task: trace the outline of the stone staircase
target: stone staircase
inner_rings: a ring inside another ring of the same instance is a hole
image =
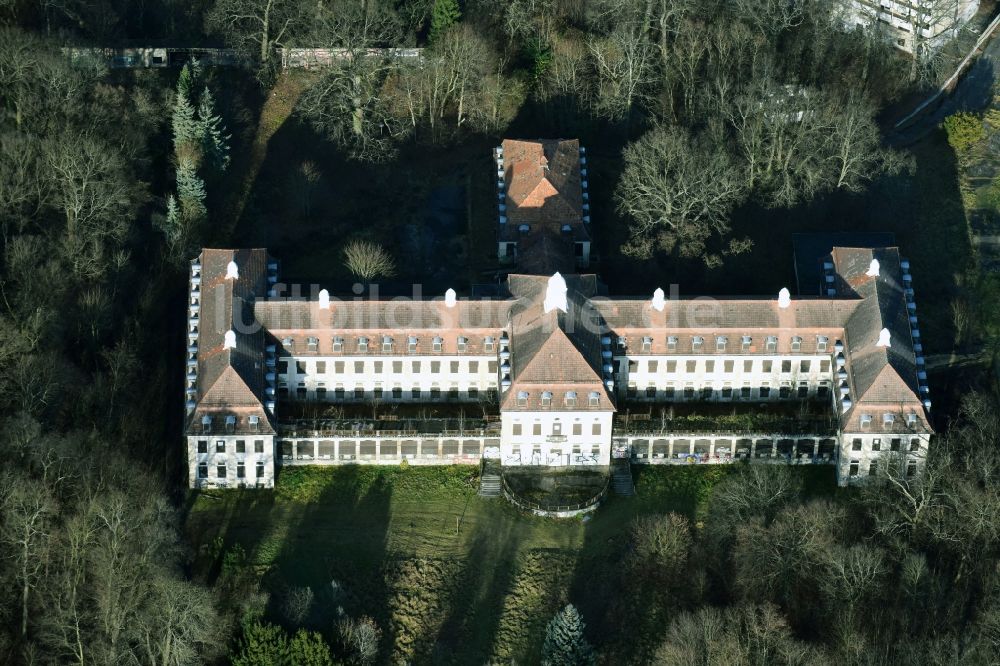
[[[615,494],[621,496],[631,496],[635,495],[634,485],[629,460],[617,459],[613,461],[612,476],[612,488]]]
[[[483,497],[499,497],[502,493],[502,486],[500,465],[491,461],[485,461],[481,472],[479,489],[478,494]]]

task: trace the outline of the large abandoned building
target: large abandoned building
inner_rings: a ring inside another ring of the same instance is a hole
[[[499,299],[461,299],[453,289],[432,299],[337,298],[319,287],[307,296],[280,282],[278,262],[263,249],[205,249],[191,264],[188,330],[185,436],[191,487],[273,486],[276,465],[441,464],[497,459],[505,466],[608,466],[615,457],[642,463],[780,462],[836,465],[839,483],[876,473],[880,465],[898,465],[900,474],[918,474],[932,434],[929,397],[908,263],[895,247],[836,247],[816,258],[816,296],[792,296],[787,288],[768,298],[677,298],[659,289],[638,297],[609,296],[596,275],[576,272],[590,261],[591,225],[586,190],[586,151],[575,141],[507,141],[496,149],[499,258],[512,266]]]
[[[877,27],[882,30],[886,38],[898,48],[912,54],[925,50],[933,51],[957,36],[959,32],[977,12],[980,4],[979,0],[849,0],[844,4],[847,11],[846,24],[862,28]]]

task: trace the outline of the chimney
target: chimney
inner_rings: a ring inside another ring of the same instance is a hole
[[[660,312],[664,311],[665,303],[665,294],[662,288],[658,288],[654,291],[651,304],[652,308]]]

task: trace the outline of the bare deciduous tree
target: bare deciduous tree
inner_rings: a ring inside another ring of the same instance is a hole
[[[395,273],[395,262],[385,249],[376,243],[360,240],[353,240],[344,249],[344,263],[354,276],[363,281],[369,281],[381,277],[392,277]]]

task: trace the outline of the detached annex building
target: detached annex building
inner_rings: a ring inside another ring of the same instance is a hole
[[[816,297],[792,297],[786,288],[774,298],[667,298],[662,288],[642,297],[608,297],[596,275],[575,273],[590,257],[590,221],[585,189],[586,154],[576,141],[506,141],[496,151],[500,257],[515,263],[503,299],[460,299],[453,289],[434,299],[337,300],[324,289],[307,298],[287,297],[295,292],[279,282],[278,263],[263,249],[205,249],[191,264],[188,332],[185,436],[191,487],[247,485],[273,487],[276,465],[327,464],[438,464],[497,459],[505,466],[608,466],[614,457],[645,463],[756,461],[836,464],[840,483],[873,473],[891,460],[907,474],[918,474],[931,437],[928,391],[908,265],[895,247],[863,248],[836,247],[820,261],[823,278]],[[681,408],[715,410],[723,406],[784,409],[785,417],[686,430],[684,419],[655,421],[650,416]],[[365,412],[418,407],[459,409],[460,421],[482,409],[482,427],[436,429],[427,418],[397,429]],[[318,405],[354,411],[347,429],[302,420],[301,407]],[[808,403],[825,415],[825,426],[815,427],[795,410]]]

